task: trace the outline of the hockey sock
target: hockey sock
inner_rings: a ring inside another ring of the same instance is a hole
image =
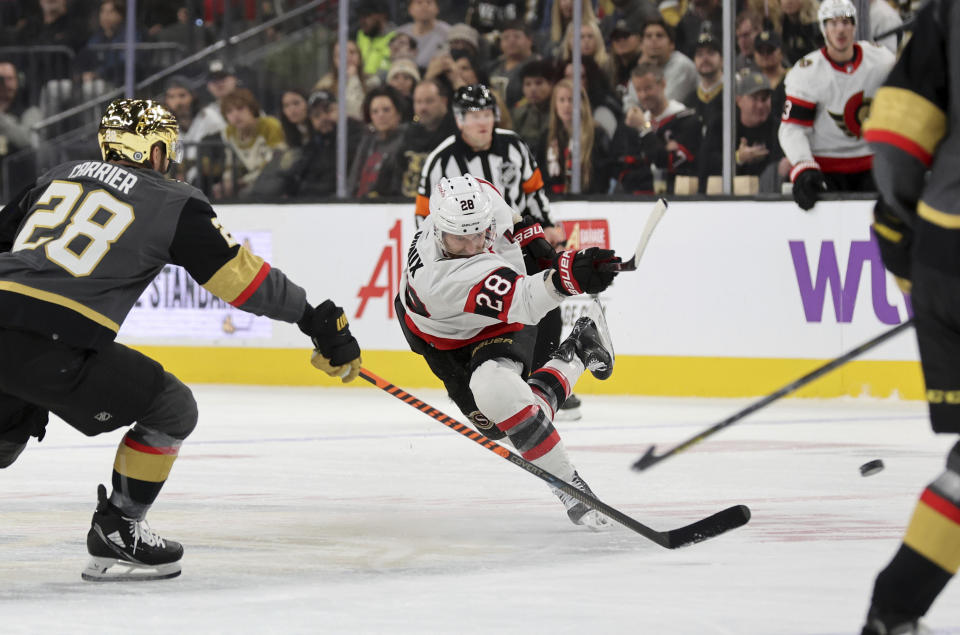
[[[878,576],[873,593],[873,606],[878,612],[915,617],[923,616],[941,591],[960,567],[960,474],[948,470],[926,488],[922,494],[906,531],[903,543],[891,563]]]
[[[113,492],[110,497],[110,502],[120,509],[128,517],[142,519],[162,488],[176,458],[182,441],[166,434],[135,426],[124,436],[117,451],[112,477]]]
[[[527,381],[536,397],[546,406],[552,419],[560,405],[564,403],[571,393],[576,382],[584,371],[583,363],[576,357],[572,362],[567,362],[557,359],[550,360],[540,369],[532,373]]]

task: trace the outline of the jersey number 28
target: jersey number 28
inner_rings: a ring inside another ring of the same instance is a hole
[[[465,311],[494,318],[502,321],[506,321],[513,297],[518,273],[508,268],[503,267],[486,276],[483,281],[476,285],[469,294]]]
[[[16,238],[12,251],[16,251],[44,247],[47,258],[76,277],[88,276],[132,222],[135,218],[132,206],[117,199],[104,189],[97,189],[84,195],[84,188],[78,183],[67,181],[53,181],[35,204],[35,209]],[[53,229],[63,224],[69,217],[70,221],[58,237],[50,235],[34,237],[37,229]]]

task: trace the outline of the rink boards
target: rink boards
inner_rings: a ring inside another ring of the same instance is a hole
[[[608,382],[582,379],[577,392],[690,396],[745,396],[766,394],[909,318],[909,301],[884,271],[869,230],[871,201],[822,202],[809,214],[786,202],[725,201],[721,202],[674,202],[656,230],[636,272],[624,273],[602,297],[617,351],[617,370]],[[253,205],[217,207],[224,224],[234,235],[306,288],[313,304],[329,297],[344,307],[363,350],[364,366],[404,387],[439,387],[422,360],[407,351],[391,303],[415,228],[412,205]],[[309,366],[304,336],[293,326],[250,316],[210,296],[179,270],[166,269],[144,294],[122,329],[120,340],[154,356],[185,381],[285,385],[327,384],[326,378]],[[923,397],[914,333],[908,330],[799,392],[801,396],[857,395]],[[608,246],[630,255],[653,205],[648,202],[554,203],[552,217],[563,222],[573,246]],[[573,323],[585,302],[574,297],[563,306],[565,324]]]

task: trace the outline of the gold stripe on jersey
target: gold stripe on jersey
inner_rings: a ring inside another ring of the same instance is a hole
[[[918,215],[922,218],[938,226],[948,229],[960,229],[960,214],[951,214],[940,211],[933,208],[921,200],[918,202],[917,209]]]
[[[232,302],[242,294],[254,280],[262,268],[264,261],[261,257],[255,255],[242,245],[236,255],[219,269],[209,280],[202,284],[203,288],[220,298],[228,302]]]
[[[887,85],[878,89],[870,108],[870,115],[864,126],[864,134],[870,130],[884,130],[892,132],[917,144],[927,153],[932,155],[937,144],[945,136],[947,128],[947,115],[932,102],[912,91]]]
[[[76,301],[61,295],[27,286],[19,283],[8,281],[0,281],[0,290],[16,293],[61,306],[74,311],[94,322],[115,332],[119,331],[120,325],[104,315]]]
[[[955,574],[960,566],[960,528],[955,519],[950,518],[933,507],[924,500],[928,495],[929,489],[918,503],[906,532],[904,543],[951,574]]]

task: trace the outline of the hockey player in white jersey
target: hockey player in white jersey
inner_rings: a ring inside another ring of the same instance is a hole
[[[429,198],[430,211],[413,239],[396,304],[401,327],[412,350],[424,356],[434,374],[443,381],[450,397],[480,431],[494,440],[506,436],[524,458],[588,493],[590,489],[578,475],[552,422],[559,404],[563,403],[586,367],[599,379],[607,379],[613,371],[613,355],[603,319],[581,318],[542,369],[531,369],[537,322],[570,295],[601,292],[609,286],[616,274],[608,265],[620,261],[611,250],[592,248],[555,254],[537,224],[515,226],[512,210],[490,183],[467,175],[441,179]],[[608,523],[607,518],[555,489],[573,523],[595,528]],[[537,257],[546,268],[537,274],[525,275],[524,251]]]
[[[779,142],[792,167],[790,174],[795,202],[804,210],[811,209],[824,191],[875,191],[871,176],[872,154],[862,136],[862,125],[867,117],[873,96],[889,73],[895,61],[894,55],[882,46],[865,41],[855,42],[856,9],[850,0],[823,0],[818,11],[818,19],[826,45],[802,57],[787,74],[785,80],[786,99],[779,132]]]

